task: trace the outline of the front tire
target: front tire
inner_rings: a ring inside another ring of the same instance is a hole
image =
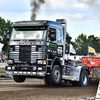
[[[25,81],[26,77],[24,76],[13,75],[13,78],[15,82],[21,83]]]
[[[49,81],[54,84],[60,84],[62,78],[61,69],[59,65],[54,65],[53,68],[52,72],[51,70],[50,80]]]

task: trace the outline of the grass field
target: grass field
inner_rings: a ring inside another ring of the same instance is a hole
[[[5,75],[5,73],[0,73],[0,75]]]

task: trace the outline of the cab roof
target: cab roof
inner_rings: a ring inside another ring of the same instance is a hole
[[[53,26],[57,27],[62,28],[62,24],[54,21],[40,20],[36,20],[34,21],[22,21],[14,22],[12,26],[12,27],[16,27],[27,26]]]

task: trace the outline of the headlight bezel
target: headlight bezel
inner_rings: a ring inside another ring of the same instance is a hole
[[[37,60],[37,64],[40,65],[46,65],[47,61],[42,59],[43,60],[38,59],[40,60]]]
[[[39,65],[43,64],[43,60],[39,60],[38,59],[37,64],[41,64]]]
[[[8,59],[7,63],[9,64],[13,64],[14,63],[13,59]]]

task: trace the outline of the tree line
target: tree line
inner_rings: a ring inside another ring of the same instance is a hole
[[[12,22],[9,20],[5,21],[5,18],[4,20],[1,16],[0,19],[0,43],[4,44],[3,48],[2,49],[3,53],[7,55],[7,50],[8,44],[6,36],[7,38],[7,32],[10,32],[11,34],[12,26],[11,28]]]
[[[88,37],[87,35],[82,33],[80,35],[78,35],[78,37],[75,40],[74,42],[70,40],[73,38],[69,35],[69,33],[67,33],[67,37],[66,38],[68,38],[66,39],[69,44],[71,43],[74,47],[76,51],[76,53],[77,55],[87,55],[88,54],[88,46],[89,46],[95,49],[96,53],[100,53],[100,38],[99,37],[95,37],[94,35],[89,35]],[[68,39],[68,40],[67,39]]]
[[[87,55],[88,53],[88,46],[90,46],[94,48],[97,53],[100,53],[100,39],[99,38],[94,36],[95,35],[86,36],[88,35],[81,33],[83,34],[81,34],[76,38],[74,42],[72,41],[70,40],[72,40],[72,36],[68,35],[70,34],[68,32],[66,35],[66,43],[67,41],[66,45],[67,43],[66,49],[68,49],[68,44],[70,44],[71,43],[74,47],[76,51],[76,54],[79,55]],[[2,49],[2,52],[3,50],[4,54],[7,54],[7,50],[8,44],[6,37],[7,37],[7,32],[10,32],[11,34],[12,29],[11,24],[12,26],[12,22],[9,20],[5,21],[1,16],[0,19],[0,43],[4,44],[4,45]]]

